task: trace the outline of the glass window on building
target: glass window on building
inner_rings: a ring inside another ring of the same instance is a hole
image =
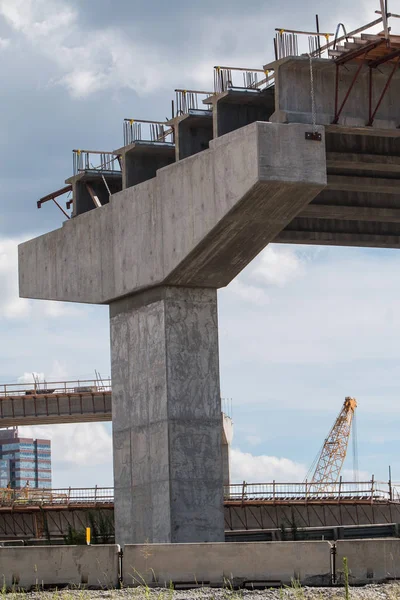
[[[6,488],[8,484],[10,481],[10,461],[6,459],[0,459],[0,488]]]
[[[0,429],[0,487],[5,486],[10,482],[12,488],[24,488],[28,481],[30,487],[51,487],[51,443],[44,440],[34,440],[18,437],[18,428],[13,428],[12,431]]]

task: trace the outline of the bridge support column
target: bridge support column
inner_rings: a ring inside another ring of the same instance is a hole
[[[220,400],[216,290],[166,287],[162,286],[115,302],[110,304],[112,374],[112,395],[116,540],[118,544],[135,543],[224,541],[224,533],[221,440],[221,405]]]

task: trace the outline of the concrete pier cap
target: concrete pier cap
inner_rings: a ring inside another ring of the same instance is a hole
[[[289,123],[313,123],[312,107],[310,59],[306,56],[290,56],[265,65],[265,70],[274,70],[275,78],[274,92],[275,96],[274,105],[275,109],[270,118],[270,122]],[[316,123],[323,125],[328,125],[334,122],[335,110],[336,74],[337,64],[330,59],[313,57],[312,62],[313,85]],[[366,127],[369,117],[369,104],[370,70],[367,64],[363,64],[341,113],[338,123],[347,127]],[[400,92],[400,71],[396,70],[380,105],[378,113],[372,125],[373,129],[389,129],[396,130],[400,121],[400,106],[397,100]],[[339,107],[350,87],[358,69],[359,65],[354,61],[347,64],[339,71],[337,80]],[[375,107],[392,71],[392,65],[385,64],[374,70],[374,82],[371,101]]]
[[[109,204],[65,222],[61,228],[19,245],[19,288],[21,297],[51,300],[105,304],[122,297],[160,285],[175,285],[219,288],[227,285],[326,185],[326,171],[324,127],[317,127],[323,141],[316,142],[305,139],[305,133],[310,130],[310,125],[257,122],[211,141],[209,149],[159,170],[154,178],[112,195]]]
[[[217,289],[226,285],[314,199],[327,184],[324,127],[316,127],[321,141],[309,140],[310,125],[255,122],[211,141],[208,149],[158,170],[155,177],[111,195],[109,203],[67,221],[61,228],[19,246],[19,281],[21,297],[110,305],[115,511],[116,543],[211,542],[224,540],[223,482],[228,480],[226,451],[221,452],[221,410],[218,349]]]

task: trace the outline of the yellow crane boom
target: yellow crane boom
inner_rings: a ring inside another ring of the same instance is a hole
[[[342,408],[333,426],[324,442],[323,447],[320,453],[311,482],[311,484],[318,484],[316,491],[321,492],[326,491],[330,484],[337,482],[346,456],[353,419],[357,405],[356,399],[351,397],[346,397]]]

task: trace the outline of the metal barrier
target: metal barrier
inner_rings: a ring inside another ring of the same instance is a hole
[[[336,489],[322,494],[309,492],[309,483],[246,483],[224,486],[224,496],[225,502],[237,502],[241,503],[261,501],[275,503],[300,501],[304,504],[308,501],[329,502],[368,500],[371,504],[390,500],[398,501],[398,497],[390,482],[382,482],[373,480],[359,483],[351,482],[342,482],[331,485]],[[48,489],[32,489],[27,487],[22,489],[0,489],[0,506],[25,505],[50,505],[54,506],[89,505],[104,503],[112,504],[114,500],[114,489],[110,487]]]
[[[47,381],[37,381],[30,383],[4,384],[0,385],[0,398],[5,397],[5,398],[17,396],[41,395],[62,394],[73,394],[99,392],[111,392],[111,379],[97,379],[93,380],[80,380],[59,382]]]
[[[274,74],[269,74],[269,72],[262,69],[251,69],[235,67],[215,66],[214,69],[214,93],[220,93],[225,92],[231,89],[244,90],[260,90],[265,87],[270,87],[274,81]]]
[[[83,172],[94,171],[102,173],[121,172],[120,159],[119,155],[113,152],[73,149],[73,174],[76,175]]]
[[[280,28],[275,29],[274,47],[276,60],[290,56],[299,56],[302,51],[299,51],[298,36],[301,35],[308,36],[308,50],[310,55],[314,57],[322,57],[326,51],[328,55],[334,57],[334,52],[339,42],[348,41],[358,35],[378,25],[391,17],[397,17],[397,15],[389,13],[373,21],[348,33],[346,31],[343,24],[339,22],[335,33],[329,32],[320,32],[318,18],[316,22],[317,27],[317,31],[303,31]],[[321,38],[325,38],[325,44],[321,47]],[[342,36],[338,36],[340,28],[344,31]]]
[[[173,137],[174,133],[172,128],[166,128],[167,124],[164,122],[153,121],[137,119],[124,119],[123,127],[124,143],[125,146],[139,141],[154,143],[166,143],[173,144],[174,140]]]
[[[191,111],[209,111],[209,108],[204,105],[202,101],[213,95],[214,92],[201,91],[193,90],[175,89],[175,103],[173,112],[175,117],[187,114]]]
[[[113,488],[107,487],[83,488],[40,489],[31,489],[27,487],[20,489],[0,488],[0,506],[6,507],[15,506],[71,506],[75,505],[84,506],[111,504],[114,502],[114,492]]]
[[[225,486],[224,491],[225,500],[242,502],[259,500],[275,502],[290,501],[324,501],[367,500],[372,502],[386,500],[393,500],[395,495],[394,488],[390,482],[384,482],[372,480],[365,482],[345,482],[341,481],[329,484],[328,491],[325,483],[313,484],[307,482],[299,483],[282,483],[278,482],[250,484],[246,482]]]

